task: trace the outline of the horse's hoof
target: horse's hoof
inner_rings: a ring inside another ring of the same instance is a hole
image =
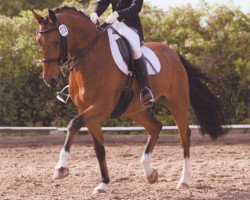
[[[108,192],[104,189],[95,189],[97,188],[94,189],[92,194],[94,195],[102,193],[105,193]]]
[[[70,169],[66,168],[61,167],[61,168],[55,170],[55,171],[52,177],[54,181],[55,180],[60,179],[67,177],[69,174],[69,170]]]
[[[191,186],[189,184],[181,182],[179,182],[176,187],[176,189],[187,189]]]
[[[154,184],[158,179],[158,172],[154,169],[151,175],[147,177],[147,179],[150,184]]]
[[[102,193],[106,193],[107,191],[107,184],[103,183],[101,183],[95,188],[94,189],[92,194],[94,195]]]

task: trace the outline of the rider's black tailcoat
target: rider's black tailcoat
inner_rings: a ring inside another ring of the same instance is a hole
[[[103,13],[108,7],[111,3],[113,12],[116,11],[118,12],[119,16],[118,20],[123,22],[128,26],[133,28],[137,30],[140,37],[141,42],[142,41],[144,40],[143,35],[140,18],[139,17],[139,12],[141,11],[143,3],[143,0],[96,0],[94,7],[94,12],[99,16],[103,14]]]

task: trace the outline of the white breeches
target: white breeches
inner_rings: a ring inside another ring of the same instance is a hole
[[[112,24],[112,28],[113,26],[117,32],[126,38],[129,42],[131,46],[133,52],[132,53],[133,59],[138,59],[142,56],[142,52],[140,44],[140,40],[139,36],[134,30],[130,28],[125,24],[122,22],[116,21],[116,22]]]

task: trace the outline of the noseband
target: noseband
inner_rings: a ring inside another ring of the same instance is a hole
[[[68,58],[68,45],[67,40],[68,30],[66,26],[66,25],[59,23],[58,22],[57,27],[51,29],[40,31],[38,29],[37,34],[45,34],[56,31],[59,33],[60,37],[60,56],[56,58],[42,58],[42,62],[45,63],[51,63],[55,62],[59,63],[59,66],[60,70],[64,77],[68,76],[75,66],[79,63],[81,58],[85,55],[94,47],[96,43],[99,39],[107,30],[107,29],[111,26],[105,23],[98,28],[103,30],[102,31],[98,33],[96,37],[85,47],[81,50],[80,51],[78,56],[74,56],[70,58]],[[75,60],[76,60],[70,68],[65,72],[65,68],[66,68],[68,64]]]

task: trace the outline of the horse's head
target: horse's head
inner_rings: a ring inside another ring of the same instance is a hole
[[[63,65],[67,60],[67,44],[63,46],[63,40],[67,40],[67,28],[62,26],[56,16],[55,12],[49,9],[49,15],[45,17],[41,16],[32,10],[34,17],[39,25],[36,36],[36,40],[40,47],[42,52],[43,59],[43,78],[47,86],[55,86],[58,82],[60,75],[59,65]]]
[[[89,18],[82,12],[77,10],[73,7],[69,7],[65,6],[60,8],[55,9],[55,11],[49,10],[49,16],[43,17],[38,14],[32,9],[33,15],[39,25],[38,31],[37,32],[36,39],[42,51],[43,61],[43,78],[45,82],[48,86],[55,86],[59,80],[60,74],[60,68],[62,72],[65,65],[72,61],[80,55],[90,47],[88,47],[92,40],[96,37],[98,30]],[[78,64],[79,60],[74,61]]]

